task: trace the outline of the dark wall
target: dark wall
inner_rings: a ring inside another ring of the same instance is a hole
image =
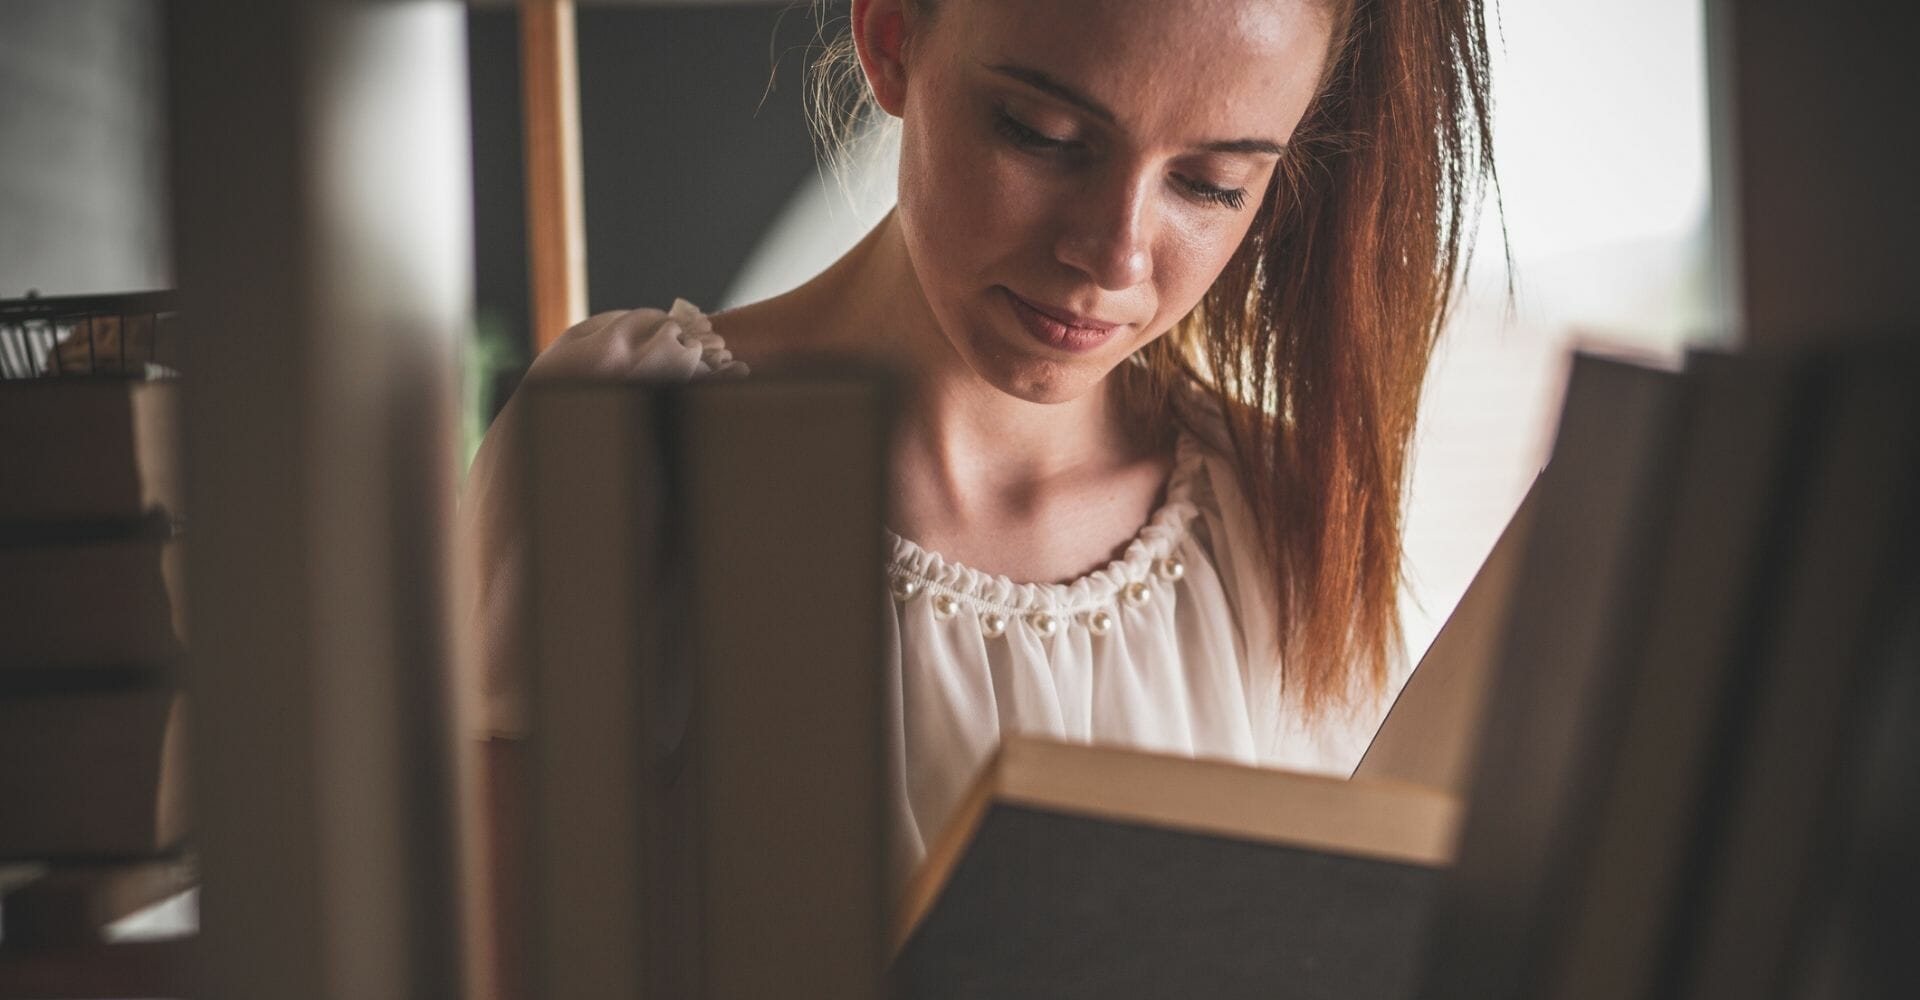
[[[815,25],[806,10],[761,4],[736,6],[582,8],[578,15],[583,171],[590,309],[595,311],[638,306],[666,307],[676,296],[713,309],[741,263],[815,162],[802,111],[804,74]],[[483,320],[502,324],[517,338],[525,338],[528,308],[516,19],[512,10],[474,10],[469,21],[473,80],[477,296]]]

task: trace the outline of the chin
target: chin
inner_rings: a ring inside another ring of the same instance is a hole
[[[999,342],[980,343],[986,337],[979,337],[965,354],[969,364],[981,378],[1000,392],[1036,404],[1056,404],[1069,402],[1079,398],[1101,383],[1113,366],[1091,358],[1064,361],[1018,350]]]

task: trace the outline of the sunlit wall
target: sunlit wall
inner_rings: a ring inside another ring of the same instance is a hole
[[[1606,5],[1560,0],[1503,0],[1494,44],[1495,138],[1503,212],[1489,211],[1478,241],[1479,257],[1468,295],[1428,378],[1406,535],[1409,584],[1404,610],[1409,645],[1417,656],[1438,629],[1548,454],[1570,349],[1586,348],[1673,364],[1688,345],[1723,341],[1720,304],[1712,297],[1703,11],[1697,0],[1624,0]],[[1501,222],[1511,248],[1511,271],[1502,259]]]

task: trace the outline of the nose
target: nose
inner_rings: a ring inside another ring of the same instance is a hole
[[[1151,244],[1156,221],[1148,179],[1143,173],[1116,169],[1088,177],[1085,188],[1075,196],[1056,248],[1057,259],[1085,274],[1104,290],[1117,291],[1137,286],[1152,276]]]

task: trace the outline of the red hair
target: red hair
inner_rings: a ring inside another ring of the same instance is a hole
[[[1327,0],[1333,40],[1320,88],[1292,139],[1246,239],[1194,311],[1120,370],[1133,412],[1144,417],[1173,412],[1172,394],[1183,382],[1218,401],[1271,577],[1285,692],[1311,716],[1381,693],[1402,638],[1397,610],[1402,576],[1402,528],[1412,437],[1429,360],[1468,262],[1483,192],[1498,185],[1492,157],[1486,23],[1480,0]],[[876,110],[865,91],[849,34],[842,34],[817,59],[808,109],[826,158],[838,162]],[[850,114],[837,107],[845,96],[855,97]]]
[[[1411,444],[1428,362],[1470,258],[1470,241],[1484,190],[1494,184],[1485,22],[1478,0],[1354,0],[1334,6],[1335,36],[1324,81],[1290,145],[1247,238],[1191,316],[1136,356],[1148,378],[1134,380],[1163,407],[1173,383],[1187,379],[1220,403],[1273,581],[1285,687],[1311,714],[1381,692],[1400,642],[1401,539]]]

